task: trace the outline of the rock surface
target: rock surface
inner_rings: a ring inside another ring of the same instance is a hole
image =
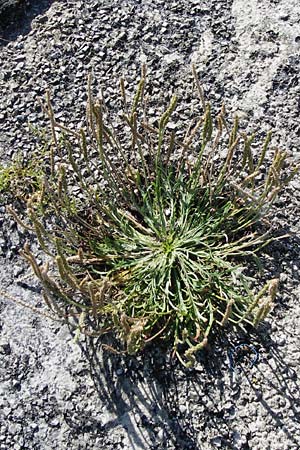
[[[232,450],[298,450],[300,446],[300,368],[299,239],[300,187],[298,177],[282,195],[273,218],[279,226],[291,229],[297,236],[272,245],[273,261],[264,263],[271,274],[281,274],[281,289],[275,310],[257,334],[251,336],[251,342],[259,352],[259,361],[254,367],[239,374],[229,370],[227,352],[230,345],[237,343],[237,338],[233,336],[216,343],[209,351],[202,354],[194,370],[186,371],[166,360],[156,347],[135,359],[102,352],[96,341],[92,346],[84,340],[75,345],[67,326],[44,319],[0,297],[0,449],[60,450],[179,449],[214,450],[218,448]],[[46,123],[36,100],[50,87],[56,115],[61,121],[78,126],[85,110],[87,72],[93,71],[95,92],[100,89],[99,81],[110,98],[111,108],[118,108],[116,82],[124,74],[132,91],[142,63],[147,63],[155,109],[159,112],[175,90],[181,98],[180,119],[184,122],[193,103],[190,63],[196,65],[207,96],[217,108],[224,100],[230,113],[238,113],[250,131],[256,131],[259,138],[271,127],[274,131],[273,143],[287,150],[290,160],[300,161],[299,95],[300,91],[300,6],[298,0],[180,0],[70,0],[63,2],[43,2],[42,14],[31,16],[31,30],[10,30],[0,50],[0,159],[5,164],[19,153],[30,156],[36,145],[28,129],[28,121],[40,126]],[[0,288],[39,308],[41,302],[37,286],[30,280],[20,284],[15,281],[29,271],[17,254],[25,238],[0,204]]]

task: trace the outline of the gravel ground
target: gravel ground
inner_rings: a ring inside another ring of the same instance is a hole
[[[97,342],[91,343],[83,339],[76,345],[66,325],[46,320],[0,297],[0,450],[32,450],[161,449],[300,450],[300,421],[299,378],[300,374],[299,305],[299,239],[300,185],[298,177],[283,194],[274,213],[274,222],[285,229],[291,229],[296,236],[271,246],[264,263],[271,277],[280,274],[281,284],[277,305],[271,316],[250,340],[259,353],[259,362],[252,368],[233,374],[228,368],[227,347],[244,338],[234,336],[218,341],[200,356],[195,369],[186,371],[168,361],[155,347],[136,359],[103,353]],[[56,114],[61,121],[77,126],[85,108],[87,72],[91,71],[110,96],[111,106],[117,108],[116,81],[124,73],[130,90],[143,62],[148,64],[153,99],[159,109],[174,90],[183,98],[180,116],[184,121],[191,102],[191,61],[197,66],[207,97],[218,107],[224,100],[229,111],[240,115],[259,136],[269,128],[274,128],[274,142],[287,150],[290,160],[300,161],[299,83],[300,61],[300,6],[298,0],[203,0],[97,0],[35,1],[31,0],[21,22],[6,26],[0,46],[0,160],[5,164],[18,153],[30,156],[35,144],[28,132],[27,121],[41,126],[45,123],[36,101],[50,85]],[[25,237],[6,215],[4,205],[0,205],[0,287],[13,295],[37,305],[41,302],[36,284],[15,283],[28,270],[17,254]]]

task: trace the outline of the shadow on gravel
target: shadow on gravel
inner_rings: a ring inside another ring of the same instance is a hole
[[[145,358],[134,358],[122,355],[117,355],[101,349],[104,342],[101,337],[98,342],[88,338],[81,348],[89,363],[91,377],[102,403],[106,405],[112,415],[112,419],[105,424],[105,433],[112,431],[120,424],[126,429],[130,441],[130,448],[142,450],[174,448],[180,450],[202,450],[201,435],[207,435],[207,428],[214,435],[222,436],[222,449],[232,450],[231,425],[225,414],[222,402],[226,390],[231,392],[232,387],[224,382],[224,375],[229,373],[227,357],[227,349],[232,346],[231,339],[215,339],[213,346],[201,352],[198,356],[198,363],[194,369],[184,369],[177,360],[171,360],[156,348],[148,348]],[[240,340],[244,337],[235,335],[235,339]],[[163,437],[161,437],[159,430],[163,430]],[[107,343],[114,345],[110,338]],[[237,398],[232,399],[234,405]]]
[[[260,352],[262,365],[258,363],[254,372],[241,368],[238,381],[228,383],[224,380],[229,377],[230,370],[227,363],[227,350],[232,344],[226,339],[215,343],[215,347],[201,354],[196,369],[185,370],[168,360],[157,349],[148,349],[146,359],[136,359],[102,350],[103,338],[96,341],[88,338],[82,345],[82,350],[89,363],[91,377],[102,403],[107,407],[109,419],[103,424],[98,424],[98,432],[108,435],[120,425],[125,428],[130,442],[130,448],[142,450],[167,448],[167,444],[181,450],[201,450],[199,439],[200,433],[209,427],[212,435],[220,436],[220,441],[223,449],[233,450],[234,423],[228,417],[229,411],[224,408],[224,397],[229,396],[231,411],[239,407],[239,397],[242,401],[254,392],[255,403],[259,404],[271,418],[275,428],[284,432],[289,441],[298,444],[286,422],[288,417],[295,425],[300,424],[300,387],[296,372],[286,364],[277,344],[270,337],[264,325],[260,331],[251,335],[252,341]],[[193,405],[198,412],[200,422],[196,420]],[[181,410],[183,403],[190,405],[187,409]],[[274,395],[279,408],[274,408]],[[159,430],[163,430],[163,436],[159,435]]]
[[[189,423],[180,419],[178,404],[177,380],[172,365],[160,352],[149,348],[145,360],[114,354],[108,351],[102,351],[103,337],[100,342],[88,338],[82,346],[82,350],[89,363],[91,375],[100,399],[109,411],[111,418],[105,425],[106,434],[112,433],[116,426],[121,424],[126,430],[130,443],[130,448],[142,450],[167,448],[167,444],[172,444],[174,448],[182,450],[201,450],[197,443],[197,433]],[[191,376],[191,372],[180,371],[184,378]]]
[[[19,35],[27,35],[31,30],[31,22],[36,16],[44,14],[55,0],[25,0],[17,2],[17,6],[12,6],[8,9],[4,9],[0,16],[0,47],[6,45],[10,42],[16,40]],[[48,20],[44,17],[38,19],[42,21]]]
[[[257,368],[261,381],[258,387],[246,372],[244,375],[251,388],[254,393],[258,403],[260,403],[272,420],[277,429],[282,430],[285,434],[287,438],[297,446],[300,444],[286,425],[287,417],[294,424],[295,428],[300,427],[300,399],[299,395],[300,389],[300,383],[296,372],[292,366],[287,364],[278,344],[272,340],[271,335],[266,331],[266,327],[262,326],[257,335],[257,340],[265,350],[268,357],[263,360],[265,366],[267,366],[267,370],[262,370],[258,364]],[[271,401],[275,396],[277,405],[276,409],[271,405]],[[269,396],[272,392],[272,397]]]

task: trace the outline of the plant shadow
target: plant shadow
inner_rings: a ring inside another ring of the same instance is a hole
[[[179,378],[191,376],[193,371],[178,368],[178,364],[173,362],[157,348],[148,348],[146,354],[135,357],[123,355],[117,355],[102,349],[103,338],[97,341],[88,338],[81,344],[81,348],[89,364],[90,373],[102,404],[108,409],[111,419],[104,425],[107,433],[120,423],[126,429],[131,449],[165,449],[167,442],[177,449],[198,449],[197,442],[197,437],[192,429],[178,417],[178,407],[177,376],[175,372],[179,371]],[[111,346],[111,338],[108,342]]]
[[[292,424],[300,426],[300,399],[299,395],[300,389],[299,377],[292,365],[285,362],[284,353],[276,342],[269,336],[265,335],[265,327],[262,327],[258,334],[258,338],[268,355],[264,360],[264,368],[261,368],[258,364],[257,371],[262,381],[258,387],[246,373],[245,377],[257,400],[272,420],[277,429],[283,431],[289,441],[295,445],[299,445],[299,441],[295,438],[293,430],[288,429],[287,418],[283,413],[288,413],[289,420]],[[282,405],[275,409],[269,395],[272,391],[272,398],[277,397],[277,404]],[[272,376],[268,376],[271,372]]]
[[[296,371],[286,363],[278,345],[270,337],[266,337],[266,326],[251,337],[262,356],[252,372],[241,367],[238,382],[228,364],[227,349],[232,345],[232,341],[222,339],[222,343],[216,341],[213,347],[201,353],[194,369],[185,369],[165,356],[156,348],[150,348],[145,355],[135,358],[122,355],[117,355],[102,350],[100,341],[88,339],[80,345],[89,365],[89,372],[101,401],[110,419],[106,421],[102,431],[108,433],[118,426],[125,428],[132,449],[163,449],[167,448],[187,450],[207,448],[207,434],[205,430],[209,428],[209,441],[212,448],[217,441],[223,449],[235,449],[234,438],[238,427],[232,412],[240,409],[247,397],[270,417],[275,428],[284,432],[290,445],[298,445],[289,423],[300,424],[300,400],[298,394],[300,390],[299,381]],[[276,395],[278,403],[290,405],[288,410],[289,424],[284,413],[286,408],[275,409],[271,400]],[[256,377],[260,380],[259,384],[255,383]],[[251,448],[246,445],[240,448]]]

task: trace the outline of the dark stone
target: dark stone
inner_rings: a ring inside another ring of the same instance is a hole
[[[2,344],[0,347],[1,354],[2,353],[6,355],[10,355],[11,353],[11,348],[9,343],[5,344]]]
[[[0,21],[1,25],[9,23],[9,22],[17,17],[22,11],[25,5],[26,1],[24,0],[0,0]]]
[[[33,19],[37,16],[42,16],[50,6],[54,0],[0,0],[0,46],[6,45],[9,41],[14,41],[20,34],[24,35],[30,32]],[[47,17],[38,17],[39,25],[47,21]]]

